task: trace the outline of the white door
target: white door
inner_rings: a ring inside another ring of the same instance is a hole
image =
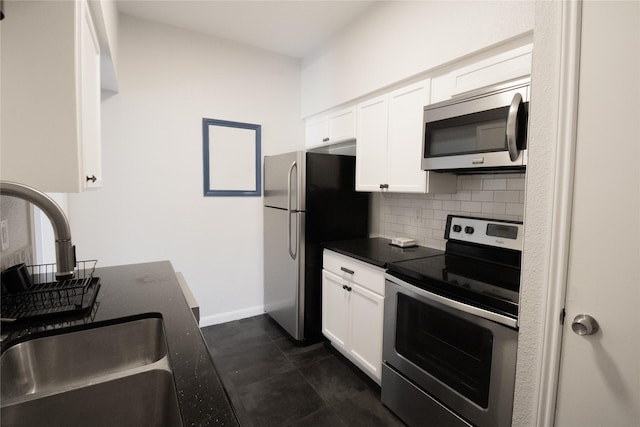
[[[563,341],[555,422],[555,426],[640,426],[640,144],[640,2],[587,2],[583,3],[583,14],[575,180]],[[593,335],[580,336],[572,331],[572,323],[579,314],[591,315],[600,327]]]

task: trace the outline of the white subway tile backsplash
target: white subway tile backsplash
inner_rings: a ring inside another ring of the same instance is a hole
[[[525,190],[525,174],[512,174],[480,175],[458,175],[457,194],[424,194],[380,193],[373,199],[372,206],[378,212],[371,217],[376,218],[379,224],[372,224],[372,230],[377,230],[381,237],[391,238],[396,237],[414,237],[420,245],[444,250],[445,243],[444,234],[447,216],[453,214],[522,221],[524,214]]]
[[[518,191],[495,191],[494,194],[494,201],[499,202],[504,202],[519,203],[520,197],[520,192]]]
[[[461,202],[459,201],[444,201],[443,204],[443,210],[454,211],[459,211],[461,206]]]
[[[507,180],[507,189],[510,190],[520,190],[524,191],[525,189],[525,179],[523,178],[511,178]]]
[[[482,190],[482,179],[478,177],[474,176],[458,176],[457,189],[460,190]]]
[[[524,204],[522,203],[507,203],[506,208],[506,214],[509,215],[517,216],[522,217],[524,216]]]
[[[473,191],[471,200],[473,201],[480,202],[490,202],[494,200],[494,192],[492,191]]]
[[[471,191],[458,191],[457,193],[452,195],[452,200],[467,201],[473,200],[472,199],[472,195]]]
[[[482,213],[489,214],[505,215],[506,213],[506,203],[484,202],[482,204]]]
[[[460,210],[465,212],[474,213],[478,213],[482,212],[482,203],[480,202],[471,201],[467,201],[465,202],[461,202],[461,205]]]
[[[503,178],[487,178],[482,180],[482,190],[506,190],[507,186],[507,179]]]

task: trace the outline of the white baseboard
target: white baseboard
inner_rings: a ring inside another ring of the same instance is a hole
[[[263,305],[248,308],[225,313],[201,317],[199,324],[200,327],[205,327],[228,322],[242,319],[259,315],[264,314],[265,310]]]

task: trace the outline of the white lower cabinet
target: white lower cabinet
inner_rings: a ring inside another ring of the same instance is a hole
[[[325,249],[322,277],[322,332],[331,341],[332,345],[380,385],[381,379],[384,290],[384,270]],[[359,276],[366,280],[360,283]]]

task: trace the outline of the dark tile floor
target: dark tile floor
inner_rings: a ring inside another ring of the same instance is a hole
[[[296,426],[313,427],[328,426],[332,427],[347,426],[405,426],[399,419],[380,403],[380,388],[335,350],[327,341],[304,347],[298,347],[292,344],[277,325],[265,315],[222,324],[201,329],[217,369],[228,392],[243,427]]]

